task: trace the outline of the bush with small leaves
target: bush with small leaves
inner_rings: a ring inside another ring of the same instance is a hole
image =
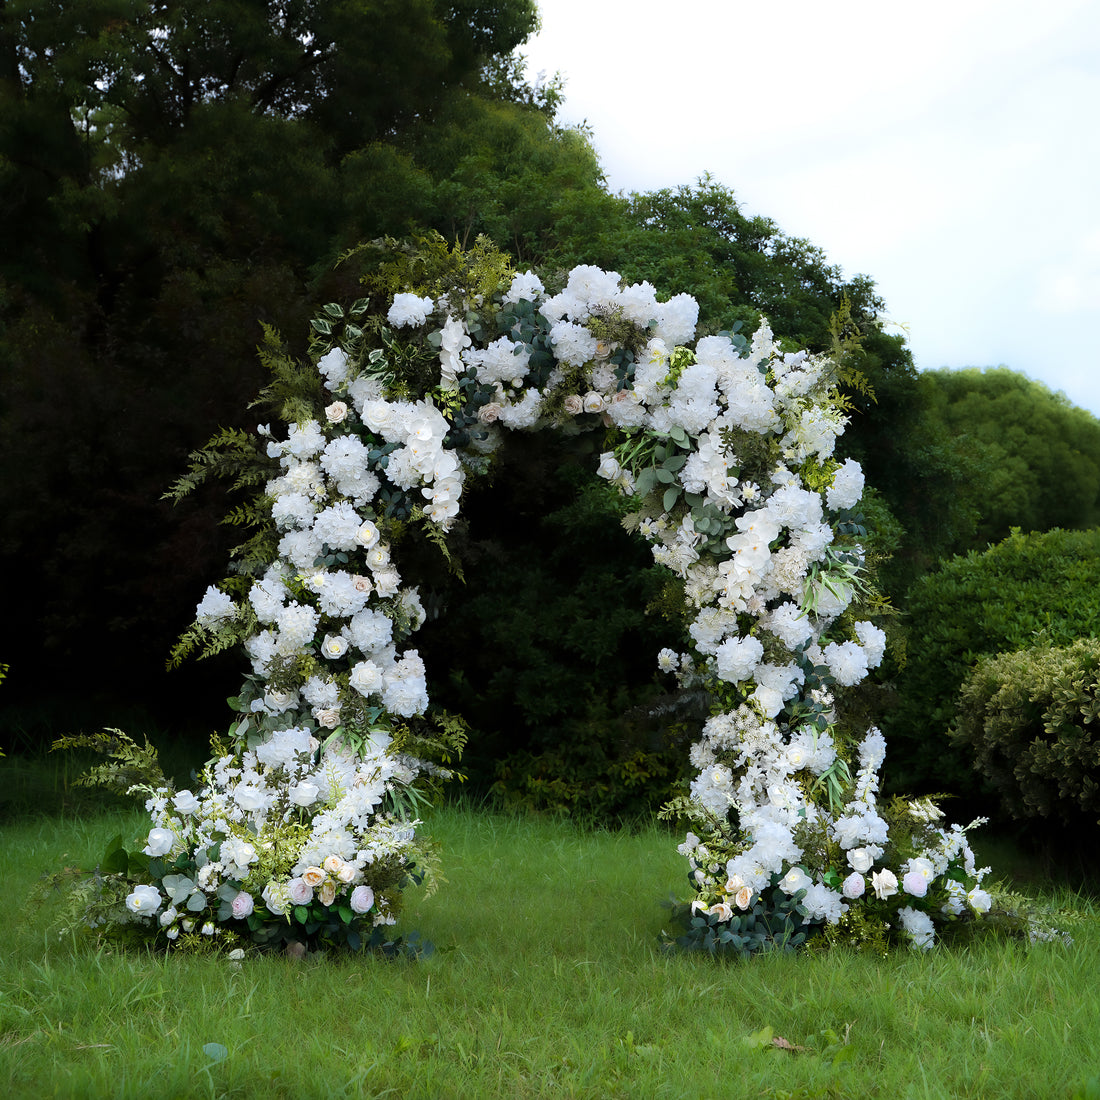
[[[1054,530],[1040,534],[1014,534],[986,550],[951,559],[910,588],[905,604],[908,631],[906,662],[894,681],[899,701],[881,721],[891,747],[886,783],[890,790],[918,794],[949,790],[960,795],[976,795],[980,786],[962,746],[953,747],[947,736],[955,713],[957,693],[978,659],[1041,644],[1067,646],[1082,637],[1100,636],[1100,528],[1083,531]]]
[[[1100,676],[1100,638],[1086,638],[1064,648],[1036,647],[981,660],[960,692],[958,715],[951,735],[955,744],[974,754],[974,767],[996,788],[1007,811],[1017,818],[1058,818],[1071,825],[1100,817]]]

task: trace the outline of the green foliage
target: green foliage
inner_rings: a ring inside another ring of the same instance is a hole
[[[1005,537],[1013,526],[1029,532],[1056,528],[1088,528],[1100,522],[1100,420],[1087,411],[1072,405],[1064,394],[1053,392],[1043,384],[1002,366],[997,368],[929,371],[920,374],[921,396],[931,434],[953,438],[981,472],[969,485],[968,503],[979,518],[971,543],[957,547],[957,553]]]
[[[204,447],[191,453],[189,457],[190,471],[178,479],[163,497],[177,503],[213,477],[228,482],[229,491],[252,489],[267,482],[278,470],[278,462],[267,457],[256,434],[238,429],[220,429]]]
[[[479,235],[470,247],[450,246],[438,232],[432,231],[401,240],[387,238],[360,244],[341,257],[341,263],[355,262],[361,283],[369,295],[388,304],[396,293],[411,292],[436,298],[446,295],[454,301],[457,309],[469,298],[489,297],[513,274],[511,260],[487,236]]]
[[[954,558],[920,580],[909,593],[905,620],[907,661],[894,680],[898,701],[883,717],[882,725],[891,749],[885,766],[889,788],[920,793],[945,789],[974,796],[979,788],[965,749],[950,744],[946,735],[955,713],[957,691],[980,657],[1015,651],[1040,643],[1065,646],[1079,638],[1100,635],[1100,529],[1025,535],[1018,531],[984,552]]]
[[[461,562],[465,583],[460,585],[440,571],[437,555],[405,558],[407,576],[418,583],[429,618],[417,635],[417,648],[428,666],[430,697],[449,711],[461,713],[472,729],[464,766],[475,789],[528,808],[580,811],[589,816],[631,816],[659,805],[676,779],[685,754],[675,722],[648,717],[647,706],[662,695],[654,682],[654,659],[661,646],[679,644],[681,621],[667,622],[645,611],[665,583],[642,539],[628,535],[619,522],[629,504],[586,468],[594,464],[589,440],[539,433],[508,441],[497,455],[489,485],[471,484],[463,498],[463,522],[450,536],[452,554]]]
[[[107,729],[95,734],[79,734],[58,738],[53,745],[54,751],[87,748],[110,758],[106,763],[95,767],[75,781],[79,786],[100,786],[117,794],[128,795],[136,788],[151,790],[168,785],[159,761],[157,751],[146,738],[143,748],[120,729]]]
[[[973,757],[973,765],[997,791],[1006,810],[1015,818],[1056,817],[1068,824],[1089,827],[1100,814],[1100,639],[1084,638],[1067,647],[1038,646],[981,660],[961,688],[952,741]]]
[[[680,936],[665,938],[666,947],[692,952],[706,952],[713,956],[747,959],[757,954],[774,951],[792,952],[801,947],[820,930],[820,925],[805,921],[809,911],[801,903],[806,890],[800,890],[789,895],[779,888],[777,874],[770,888],[759,893],[750,907],[725,921],[719,912],[696,913],[689,904],[671,903],[672,919],[686,930]]]
[[[498,803],[511,810],[546,812],[600,825],[633,822],[646,818],[683,786],[687,746],[699,735],[699,700],[649,695],[649,701],[640,705],[625,692],[603,696],[594,694],[568,722],[568,736],[539,748],[511,752],[495,765],[495,781],[488,790]]]

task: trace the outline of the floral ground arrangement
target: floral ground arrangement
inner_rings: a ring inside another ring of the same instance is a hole
[[[490,475],[494,454],[510,432],[599,433],[599,474],[638,505],[626,520],[668,572],[689,622],[683,652],[661,651],[657,665],[684,685],[709,690],[714,710],[690,756],[696,774],[690,793],[665,811],[692,823],[681,851],[689,862],[692,887],[681,946],[744,954],[816,937],[878,949],[898,942],[929,949],[940,933],[973,924],[992,904],[962,827],[944,827],[933,803],[876,800],[885,747],[881,734],[846,722],[842,698],[881,661],[885,643],[865,569],[859,465],[833,456],[845,423],[845,361],[782,351],[765,323],[750,338],[729,331],[696,338],[697,304],[684,293],[661,303],[649,284],[623,285],[617,273],[577,266],[552,294],[532,272],[513,273],[503,255],[481,246],[467,254],[436,249],[432,267],[395,248],[388,291],[346,307],[333,303],[314,322],[310,361],[292,362],[272,334],[263,353],[274,377],[261,399],[273,416],[254,433],[225,431],[199,452],[175,492],[181,496],[212,475],[226,475],[252,495],[229,519],[251,529],[224,581],[208,590],[175,656],[243,646],[252,668],[235,702],[239,716],[194,790],[175,790],[160,780],[146,751],[114,734],[114,759],[97,777],[142,793],[153,822],[140,852],[114,846],[87,890],[88,917],[99,926],[167,941],[364,946],[395,919],[404,885],[431,871],[431,849],[416,830],[424,789],[446,778],[464,737],[458,720],[429,714],[426,669],[410,640],[426,617],[417,589],[402,577],[403,554],[416,543],[438,545],[443,569],[467,482]]]

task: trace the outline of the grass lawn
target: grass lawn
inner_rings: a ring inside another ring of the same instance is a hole
[[[50,942],[40,914],[21,926],[9,923],[0,971],[0,1085],[6,1097],[608,1097],[653,1098],[822,1097],[881,1098],[1093,1096],[1089,1080],[1100,1075],[1100,936],[1091,902],[1063,894],[1073,945],[985,942],[957,950],[876,958],[848,954],[760,957],[746,964],[661,953],[662,899],[681,887],[686,865],[674,849],[679,838],[656,826],[636,833],[583,831],[566,822],[506,817],[467,808],[436,810],[428,830],[442,842],[448,882],[433,898],[413,897],[401,926],[435,942],[437,953],[419,962],[254,956],[237,965],[223,958],[127,953]],[[75,819],[41,818],[0,828],[0,864],[13,917],[39,874],[69,864],[89,864],[112,834],[143,832],[143,815],[114,810]]]

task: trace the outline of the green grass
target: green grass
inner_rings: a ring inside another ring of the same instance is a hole
[[[13,1097],[632,1097],[885,1097],[1072,1097],[1100,1072],[1100,936],[1090,902],[1063,893],[1075,941],[1071,946],[983,942],[952,951],[873,958],[838,952],[825,956],[776,956],[729,964],[659,952],[660,900],[680,887],[685,869],[672,835],[654,826],[634,833],[582,831],[567,823],[443,807],[429,829],[443,844],[448,883],[432,898],[412,898],[403,926],[435,942],[438,953],[419,962],[258,956],[236,965],[223,958],[111,952],[51,943],[40,921],[7,932],[0,975],[0,1088]],[[37,819],[0,829],[0,868],[11,913],[42,872],[91,860],[113,832],[140,833],[142,816],[113,812],[82,820]],[[776,1036],[803,1050],[777,1049]]]

